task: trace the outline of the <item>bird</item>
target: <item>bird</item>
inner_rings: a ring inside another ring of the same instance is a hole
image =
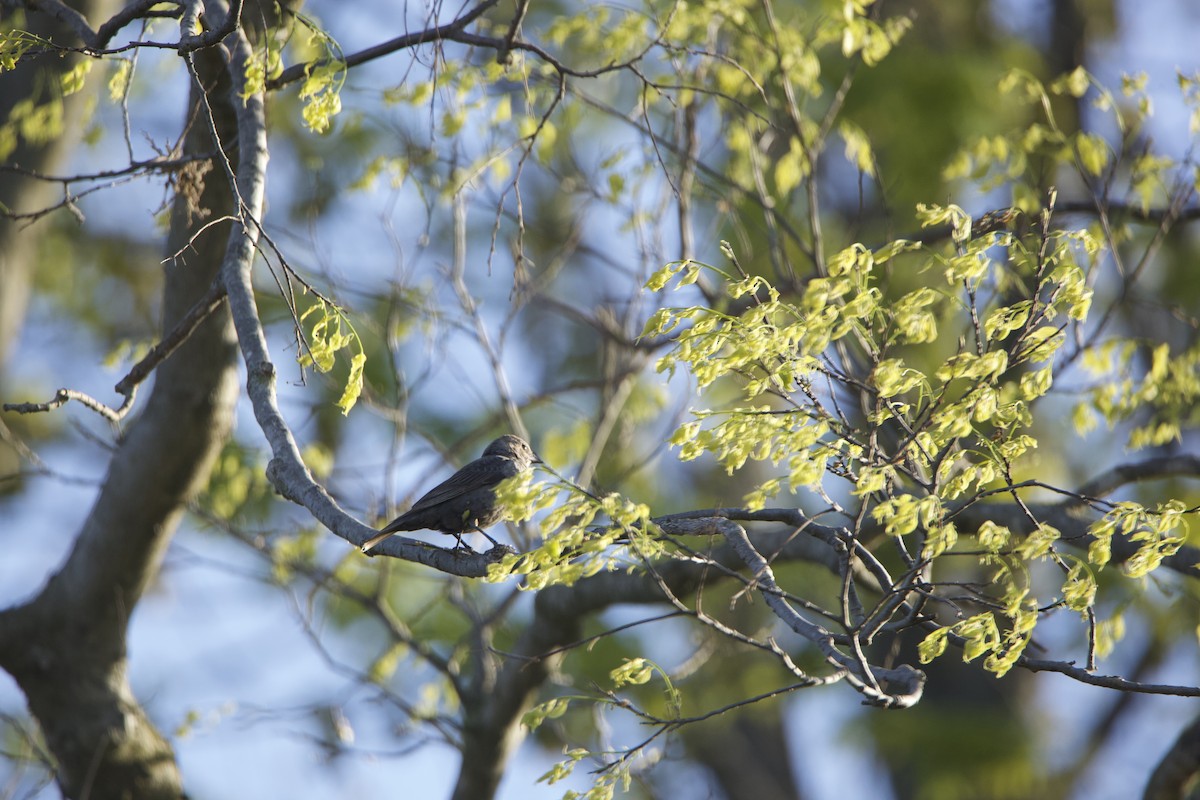
[[[455,536],[457,541],[456,548],[472,549],[462,541],[462,534],[473,530],[482,533],[495,545],[500,544],[483,530],[499,522],[505,515],[505,509],[496,503],[494,488],[504,480],[528,471],[535,464],[543,463],[524,439],[507,433],[493,441],[485,448],[481,457],[468,463],[417,500],[409,511],[397,517],[361,546],[362,552],[367,553],[386,538],[400,531],[433,530]]]

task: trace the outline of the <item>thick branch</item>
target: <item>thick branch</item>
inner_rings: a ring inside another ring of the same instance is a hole
[[[178,48],[181,55],[210,47],[224,40],[237,30],[239,39],[245,40],[245,33],[239,29],[243,0],[228,0],[228,7],[219,10],[218,16],[221,22],[215,27],[191,36],[185,25]],[[185,24],[188,19],[186,12],[184,18]],[[243,70],[246,64],[241,64]],[[225,5],[224,1],[219,5]]]
[[[236,192],[242,206],[225,255],[222,278],[247,373],[247,394],[260,427],[273,453],[266,475],[281,495],[307,508],[328,529],[358,547],[378,532],[350,517],[313,478],[304,463],[294,437],[277,405],[276,368],[271,360],[252,285],[252,267],[259,237],[268,155],[262,93],[254,93],[237,105],[240,164],[236,180]],[[373,550],[374,555],[391,556],[421,563],[454,575],[477,577],[485,576],[489,564],[503,555],[503,550],[487,554],[454,552],[402,537],[393,537]],[[253,57],[249,42],[239,29],[228,42],[232,56],[233,91],[240,97],[245,88],[246,69]]]
[[[1087,497],[1103,497],[1130,483],[1176,476],[1200,477],[1200,457],[1193,455],[1174,455],[1149,459],[1145,461],[1118,465],[1093,478],[1079,488],[1078,494]]]
[[[1025,512],[1027,508],[1038,521],[1049,524],[1061,532],[1063,544],[1085,550],[1095,539],[1087,532],[1090,525],[1098,516],[1083,500],[1073,497],[1063,503],[1013,503],[982,501],[963,507],[954,513],[954,521],[962,533],[970,531],[989,521],[1006,527],[1022,537],[1035,528]],[[1200,460],[1192,456],[1172,456],[1119,466],[1085,484],[1090,493],[1078,492],[1079,496],[1098,496],[1130,482],[1173,476],[1200,476]],[[831,529],[811,523],[797,508],[771,508],[755,511],[742,508],[709,508],[671,515],[660,520],[717,517],[747,521],[773,521],[805,527],[816,535],[829,539],[835,535]],[[1186,544],[1173,555],[1163,559],[1162,566],[1187,577],[1200,578],[1200,549]],[[1128,560],[1139,551],[1140,544],[1119,533],[1112,539],[1112,562],[1118,564]],[[884,533],[884,526],[867,519],[858,538],[867,538]],[[855,551],[873,572],[879,568],[872,562],[869,552]],[[881,580],[880,585],[891,585],[890,580]]]
[[[162,10],[154,11],[152,7],[159,4],[162,0],[136,0],[114,14],[96,30],[92,29],[85,14],[68,4],[59,0],[24,0],[24,4],[32,11],[36,11],[59,22],[68,28],[89,51],[102,51],[115,34],[127,25],[139,19],[154,17],[173,16],[175,12]],[[90,11],[99,16],[107,12],[107,8],[94,8]]]
[[[127,25],[139,19],[161,16],[167,16],[175,13],[170,11],[151,11],[152,7],[159,4],[162,0],[136,0],[136,2],[131,2],[97,29],[93,46],[98,49],[105,48],[114,35]]]
[[[96,34],[91,28],[85,16],[77,10],[57,0],[26,0],[26,4],[29,8],[55,20],[65,27],[70,29],[81,42],[90,47],[95,46]]]

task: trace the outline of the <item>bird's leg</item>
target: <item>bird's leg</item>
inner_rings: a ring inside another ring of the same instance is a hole
[[[482,534],[495,546],[500,546],[500,543],[480,527],[477,526],[473,529]]]
[[[457,550],[461,549],[472,550],[472,548],[463,541],[461,532],[450,532],[456,539],[456,545],[454,549]]]

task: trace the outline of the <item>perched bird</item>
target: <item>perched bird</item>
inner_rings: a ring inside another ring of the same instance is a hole
[[[462,534],[471,531],[480,531],[494,544],[500,544],[483,530],[499,522],[504,517],[504,509],[496,503],[494,488],[504,480],[529,470],[533,464],[542,462],[527,442],[515,435],[507,434],[490,443],[479,458],[466,464],[449,478],[418,499],[411,509],[394,520],[361,546],[362,552],[368,552],[380,542],[396,532],[429,529],[456,536],[458,547],[469,547],[462,542]]]

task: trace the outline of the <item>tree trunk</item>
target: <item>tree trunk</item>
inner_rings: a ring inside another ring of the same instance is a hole
[[[1200,717],[1185,728],[1152,772],[1143,796],[1144,800],[1191,800],[1200,794]]]
[[[204,485],[215,457],[230,430],[237,396],[236,343],[226,308],[220,308],[157,370],[153,392],[115,451],[104,484],[65,564],[32,601],[0,613],[0,663],[18,682],[59,766],[58,780],[67,798],[182,798],[181,780],[171,745],[148,719],[128,684],[125,641],[129,616],[159,568],[162,556],[190,498]],[[221,165],[194,170],[178,179],[166,254],[184,253],[166,264],[162,328],[164,334],[204,295],[218,277],[230,232],[228,221],[199,232],[208,220],[236,213],[227,177]],[[238,141],[225,63],[215,49],[194,55],[197,71],[207,86],[218,133],[225,143]],[[193,86],[189,103],[188,153],[212,153],[216,148],[198,88]]]

